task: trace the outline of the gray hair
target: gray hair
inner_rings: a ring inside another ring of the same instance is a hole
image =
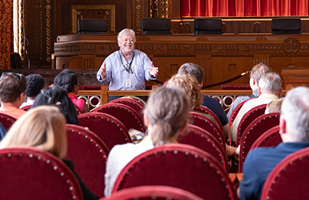
[[[289,91],[288,92],[284,100],[283,101],[281,109],[281,118],[285,120],[286,122],[286,129],[289,134],[290,137],[295,141],[309,141],[309,88],[301,86],[302,87],[296,87]]]
[[[282,81],[280,77],[277,73],[271,72],[265,74],[260,78],[259,82],[259,86],[261,89],[262,90],[266,90],[271,92],[274,93],[280,92],[282,85]]]
[[[267,73],[272,72],[272,71],[269,67],[262,63],[258,63],[260,64],[255,65],[252,69],[250,73],[250,78],[254,79],[256,82],[257,86],[259,86],[259,81],[262,76]]]
[[[181,88],[174,86],[176,87],[171,88],[163,87],[158,88],[156,91],[151,93],[146,106],[145,110],[150,124],[152,128],[149,129],[149,133],[155,146],[156,146],[171,142],[169,140],[176,135],[185,124],[188,117],[188,113],[190,109],[190,103],[187,96]]]
[[[117,39],[118,43],[119,46],[119,43],[122,37],[127,35],[131,35],[134,39],[134,44],[136,41],[136,39],[134,30],[126,28],[124,29],[118,33]]]
[[[204,74],[203,68],[196,64],[192,63],[184,63],[178,70],[178,74],[189,74],[194,76],[197,80],[199,84],[201,84],[203,80]]]

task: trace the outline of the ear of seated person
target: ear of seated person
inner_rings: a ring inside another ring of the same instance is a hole
[[[65,158],[67,151],[67,138],[65,126],[65,119],[63,115],[57,107],[53,106],[39,106],[39,107],[31,109],[15,122],[0,144],[0,148],[13,147],[23,146],[26,147],[35,147],[42,150],[50,153],[61,159],[72,171],[76,177],[79,183],[82,190],[84,199],[94,200],[98,199],[86,186],[74,170],[74,166],[71,160],[62,160]]]
[[[240,199],[260,199],[261,193],[264,183],[272,169],[287,156],[304,148],[309,147],[309,133],[308,129],[309,113],[309,88],[303,87],[297,87],[289,91],[283,101],[281,109],[280,128],[279,132],[283,142],[275,147],[264,147],[256,148],[249,152],[244,163],[243,174],[243,178],[240,184],[239,189]]]

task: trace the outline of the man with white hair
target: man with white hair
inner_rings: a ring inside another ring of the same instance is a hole
[[[97,73],[97,80],[105,84],[109,84],[109,90],[145,90],[145,80],[155,80],[157,76],[158,72],[158,68],[153,66],[153,64],[146,54],[136,49],[134,49],[136,40],[135,37],[135,32],[131,29],[124,29],[118,34],[117,38],[120,49],[109,55],[104,61],[101,67]]]
[[[260,95],[258,98],[253,99],[249,100],[244,104],[240,110],[231,126],[231,137],[233,142],[236,142],[237,138],[237,132],[238,126],[243,116],[251,109],[259,105],[266,104],[274,100],[278,100],[278,96],[280,96],[282,91],[282,82],[280,76],[276,73],[270,72],[265,74],[260,78],[259,82],[258,91]]]
[[[251,199],[260,199],[262,188],[269,174],[278,163],[283,160],[286,156],[309,146],[309,88],[305,87],[298,87],[289,91],[283,101],[281,108],[280,125],[279,124],[280,130],[279,132],[283,142],[275,147],[264,147],[253,149],[247,156],[244,165],[243,174],[243,178],[240,183],[239,190],[240,200]]]

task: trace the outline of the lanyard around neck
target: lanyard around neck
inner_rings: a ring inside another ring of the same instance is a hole
[[[120,62],[121,60],[121,63],[126,71],[129,73],[132,73],[133,75],[133,70],[131,68],[132,63],[135,55],[134,52],[131,60],[130,64],[129,62],[129,67],[128,68],[123,64],[120,52],[120,50],[118,51]]]

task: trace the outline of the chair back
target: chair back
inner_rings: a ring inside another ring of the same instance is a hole
[[[21,109],[25,111],[28,111],[32,106],[33,105],[27,105],[20,108]]]
[[[117,98],[119,99],[115,99],[109,102],[110,103],[119,103],[124,104],[130,107],[138,113],[142,120],[143,118],[143,111],[145,107],[144,104],[137,100],[132,98]]]
[[[0,164],[1,168],[0,173],[1,178],[0,181],[1,186],[0,189],[0,199],[42,199],[46,200],[65,199],[69,199],[82,200],[83,198],[80,186],[75,176],[68,166],[61,160],[55,156],[47,152],[31,147],[12,147],[8,148],[0,149]]]
[[[309,178],[308,180],[309,172],[308,170],[309,166],[309,148],[306,148],[291,154],[285,158],[279,163],[276,166],[270,173],[265,182],[262,191],[261,196],[261,200],[276,200],[280,199],[291,200],[298,200],[309,199],[308,187],[309,183]]]
[[[218,18],[198,18],[194,20],[194,33],[195,35],[206,34],[222,34],[222,20]]]
[[[79,115],[78,116],[79,125],[85,127],[87,127],[93,132],[105,143],[108,148],[108,149],[112,149],[113,146],[119,144],[123,144],[131,141],[128,131],[121,121],[120,121],[116,118],[110,115],[105,113],[92,112],[90,113],[86,113]]]
[[[145,132],[144,123],[143,125],[143,120],[137,112],[129,106],[123,104],[115,103],[107,103],[109,104],[102,105],[92,111],[93,112],[97,112],[106,113],[113,116],[119,120],[126,126],[127,130],[129,130],[132,128],[136,130],[138,130],[142,132]]]
[[[171,20],[166,18],[146,18],[142,19],[142,34],[171,34]]]
[[[9,129],[12,125],[17,119],[9,115],[2,113],[0,113],[0,121],[6,130],[8,131]]]
[[[197,126],[207,131],[211,134],[217,139],[224,151],[225,153],[225,141],[223,133],[218,127],[211,119],[200,113],[193,112],[189,112],[188,119],[189,117],[189,124],[192,124]]]
[[[159,146],[145,152],[135,158],[129,163],[125,167],[120,173],[114,185],[112,192],[113,193],[120,189],[130,188],[138,186],[149,185],[161,185],[170,186],[186,190],[204,199],[236,199],[233,187],[227,174],[220,163],[214,157],[200,149],[190,145],[180,144],[168,144]]]
[[[107,25],[106,20],[102,19],[79,19],[77,23],[78,27],[78,33],[81,34],[106,34],[107,30]]]
[[[255,148],[260,147],[265,147],[276,146],[282,142],[281,135],[280,137],[279,130],[279,125],[278,125],[276,126],[275,126],[263,133],[252,145],[250,149],[250,151]]]
[[[250,150],[251,147],[256,140],[265,132],[273,127],[277,125],[279,125],[280,113],[281,112],[272,112],[274,113],[264,114],[258,117],[254,120],[252,122],[246,129],[243,133],[241,137],[240,143],[239,164],[239,172],[242,172],[243,165],[245,160],[246,156]]]
[[[75,104],[73,103],[75,109],[76,115],[79,115],[83,113],[81,109]]]
[[[236,107],[232,112],[229,119],[229,125],[231,125],[234,121],[238,113],[244,104],[245,103],[247,103],[245,102],[251,99],[246,99],[248,100],[243,101],[236,106]]]
[[[175,200],[201,200],[203,199],[194,194],[185,190],[178,188],[166,186],[140,186],[138,187],[130,188],[119,191],[113,194],[109,197],[100,199],[101,200],[136,200],[136,199],[143,200],[149,199],[164,200],[170,199]]]
[[[70,124],[66,124],[66,128],[68,141],[68,152],[66,158],[73,161],[75,166],[75,170],[80,177],[90,190],[99,197],[103,196],[105,186],[104,181],[105,169],[109,150],[102,140],[94,133],[92,131],[88,130],[81,126]]]
[[[201,149],[208,153],[218,160],[222,165],[224,169],[228,172],[228,168],[227,159],[224,151],[218,140],[211,134],[205,130],[199,127],[194,125],[188,124],[184,132],[178,136],[177,140],[179,143],[191,145]]]
[[[205,106],[201,105],[199,107],[195,108],[194,107],[194,111],[195,111],[211,115],[215,120],[217,123],[220,129],[223,130],[222,125],[219,119],[215,113],[210,109]]]
[[[254,120],[258,117],[264,114],[265,113],[266,105],[268,104],[263,104],[252,108],[246,113],[244,115],[241,119],[238,126],[237,131],[237,136],[236,145],[237,147],[240,143],[240,140],[242,136],[242,135],[246,129],[251,123]]]

